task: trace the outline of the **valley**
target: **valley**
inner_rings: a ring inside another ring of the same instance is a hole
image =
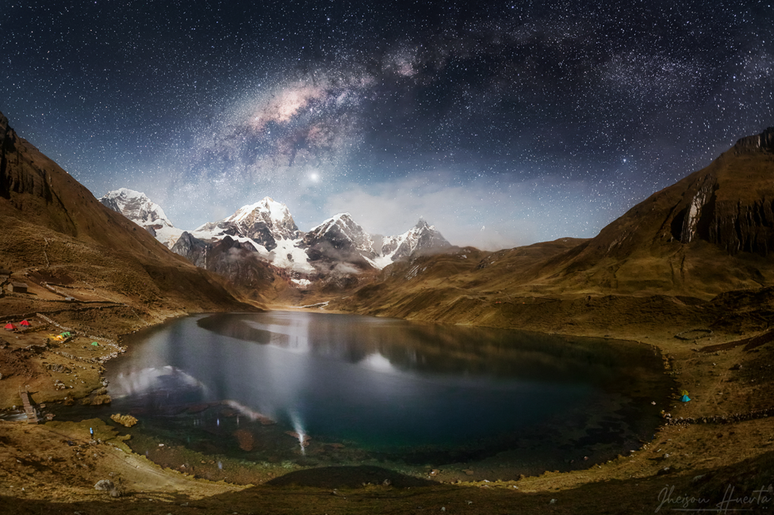
[[[495,252],[442,245],[431,253],[410,253],[382,268],[370,266],[361,254],[333,262],[324,245],[315,260],[318,282],[300,285],[298,277],[263,259],[255,236],[225,235],[208,246],[208,255],[242,253],[239,263],[201,269],[159,242],[150,232],[105,206],[30,143],[18,137],[0,115],[0,216],[2,220],[0,320],[5,324],[30,319],[32,327],[2,333],[0,344],[0,409],[22,404],[18,389],[27,388],[36,407],[53,402],[104,402],[102,362],[125,349],[120,336],[189,313],[301,309],[372,315],[439,324],[458,324],[637,341],[662,353],[665,377],[678,383],[671,405],[664,407],[664,423],[651,439],[613,460],[570,472],[548,472],[506,482],[497,477],[450,483],[443,469],[420,478],[379,470],[297,468],[286,473],[247,474],[244,464],[226,463],[227,474],[203,481],[184,471],[164,469],[124,446],[121,426],[95,422],[28,424],[23,421],[0,421],[0,508],[10,513],[145,513],[263,512],[282,513],[436,513],[440,511],[468,513],[642,513],[679,507],[677,496],[711,499],[710,508],[722,500],[729,484],[739,496],[760,492],[758,503],[737,508],[771,509],[774,457],[772,351],[768,335],[774,316],[774,268],[768,250],[774,247],[771,176],[774,171],[773,129],[741,141],[710,165],[644,200],[591,239],[568,238]],[[109,478],[121,483],[120,497],[93,489],[97,481]],[[331,274],[342,263],[360,266],[357,274]],[[50,340],[64,331],[75,335],[67,343]],[[339,242],[352,245],[351,232]],[[684,389],[692,401],[679,402]],[[25,283],[27,292],[15,291],[18,283]]]

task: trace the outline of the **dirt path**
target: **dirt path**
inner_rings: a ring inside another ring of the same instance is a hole
[[[178,495],[193,499],[242,490],[243,486],[199,480],[175,471],[165,470],[142,456],[132,453],[119,437],[117,430],[98,419],[92,419],[79,422],[50,423],[36,426],[0,421],[0,462],[5,466],[0,472],[0,496],[14,496],[23,493],[25,498],[44,500],[54,497],[72,499],[105,499],[109,494],[95,490],[94,485],[101,480],[110,480],[120,487],[121,497],[169,499]],[[94,440],[90,436],[89,428],[94,429]]]

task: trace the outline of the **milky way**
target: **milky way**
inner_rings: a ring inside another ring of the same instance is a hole
[[[7,2],[0,10],[0,108],[20,135],[30,140],[99,196],[119,186],[142,190],[163,207],[176,226],[188,229],[232,214],[238,207],[269,196],[286,204],[304,231],[338,212],[347,211],[369,232],[391,234],[405,231],[422,215],[455,244],[496,248],[567,236],[591,237],[634,204],[705,165],[737,140],[774,124],[774,10],[769,2],[710,1],[666,2],[376,2],[102,1],[90,2]]]

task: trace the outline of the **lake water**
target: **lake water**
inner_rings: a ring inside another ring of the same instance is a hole
[[[346,315],[299,312],[271,312],[256,314],[223,314],[188,316],[127,337],[130,353],[108,364],[109,394],[114,398],[110,412],[134,413],[145,433],[204,452],[227,455],[258,462],[294,461],[311,465],[371,463],[394,466],[459,464],[501,468],[503,477],[547,469],[565,469],[589,465],[585,458],[599,461],[640,446],[639,441],[651,438],[670,393],[660,358],[646,346],[598,339],[569,338],[491,329],[417,324],[398,320]]]

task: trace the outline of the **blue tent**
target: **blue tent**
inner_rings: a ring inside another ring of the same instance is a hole
[[[688,396],[687,394],[683,394],[681,398],[681,401],[684,402],[689,402],[691,400]]]

